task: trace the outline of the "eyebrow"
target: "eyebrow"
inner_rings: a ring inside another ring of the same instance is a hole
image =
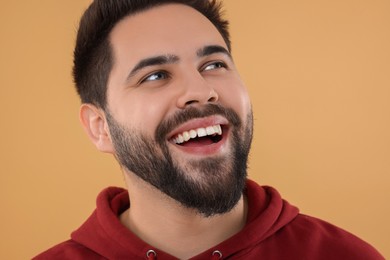
[[[225,48],[219,45],[209,45],[202,48],[197,51],[197,55],[199,58],[211,55],[217,53],[221,53],[227,56],[231,59],[232,59],[232,57],[229,51]]]
[[[132,77],[139,71],[146,67],[158,65],[168,64],[177,63],[175,62],[179,61],[179,57],[175,55],[158,55],[160,56],[156,56],[143,59],[136,64],[129,74],[127,78],[129,79]]]
[[[160,55],[147,58],[140,60],[134,67],[129,74],[127,78],[128,81],[131,77],[132,77],[139,71],[147,67],[154,66],[158,65],[171,64],[177,63],[180,59],[178,56],[170,54],[165,54],[167,55]],[[227,56],[231,59],[232,59],[232,57],[229,51],[225,48],[221,46],[217,45],[208,45],[206,46],[201,48],[197,50],[196,55],[200,58],[214,54],[219,53],[221,53]]]

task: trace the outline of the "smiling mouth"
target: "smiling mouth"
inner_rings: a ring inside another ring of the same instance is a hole
[[[198,128],[185,131],[176,135],[171,138],[172,142],[178,145],[183,146],[209,145],[212,144],[217,143],[222,140],[223,130],[224,127],[219,124],[217,125],[213,125],[211,126]]]

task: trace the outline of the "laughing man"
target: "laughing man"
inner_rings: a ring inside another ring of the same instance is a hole
[[[355,236],[326,222],[299,213],[298,209],[282,199],[275,189],[261,186],[247,179],[247,160],[252,138],[252,112],[248,94],[233,61],[227,23],[221,16],[220,2],[203,0],[95,0],[85,12],[80,23],[74,55],[74,78],[82,103],[80,111],[81,122],[90,139],[100,151],[113,154],[123,169],[127,189],[107,188],[97,197],[97,208],[83,225],[71,234],[71,238],[39,255],[35,259],[284,259],[384,259],[375,249]]]

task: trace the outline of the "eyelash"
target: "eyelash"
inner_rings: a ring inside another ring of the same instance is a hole
[[[161,80],[160,76],[163,75],[163,79],[167,79],[169,77],[169,73],[165,71],[161,70],[162,71],[156,71],[149,74],[142,79],[141,79],[140,83],[143,83],[148,81],[152,81]],[[200,71],[206,71],[224,68],[227,68],[227,64],[221,61],[216,61],[208,63],[206,65],[202,66]],[[159,75],[156,79],[150,80],[149,78],[153,77],[151,76],[157,76],[155,75]],[[214,65],[215,67],[211,69],[207,69],[207,67]]]
[[[149,74],[142,79],[141,79],[140,83],[142,83],[148,81],[153,81],[160,80],[160,78],[159,78],[152,80],[147,80],[153,76],[159,75],[161,76],[162,74],[164,78],[162,79],[165,79],[169,77],[169,73],[165,71],[156,71]]]
[[[213,69],[227,68],[227,67],[226,63],[225,63],[221,61],[217,61],[209,63],[205,65],[204,64],[202,71],[208,71],[205,69],[209,66],[213,65],[216,67]]]

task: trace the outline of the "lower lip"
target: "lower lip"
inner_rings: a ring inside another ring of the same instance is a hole
[[[223,149],[224,145],[227,141],[228,133],[227,129],[224,129],[223,132],[221,140],[218,142],[205,145],[198,145],[184,146],[176,144],[173,144],[176,148],[185,153],[194,155],[205,156],[211,155],[215,154],[219,152]]]

